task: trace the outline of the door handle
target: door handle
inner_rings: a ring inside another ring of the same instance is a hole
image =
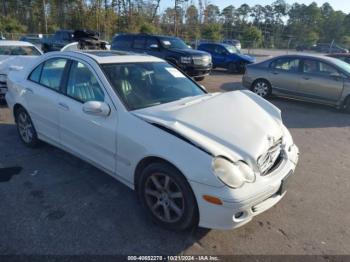
[[[274,75],[278,75],[280,73],[276,72],[273,72]]]
[[[58,104],[60,107],[61,108],[67,111],[69,111],[69,106],[61,102],[58,103]]]
[[[303,79],[308,80],[311,78],[309,77],[303,77]]]

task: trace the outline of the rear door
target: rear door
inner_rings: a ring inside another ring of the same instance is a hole
[[[70,67],[69,74],[67,74],[65,89],[64,94],[60,95],[58,100],[60,125],[61,144],[75,154],[88,160],[104,169],[108,172],[115,173],[116,145],[116,136],[117,114],[113,106],[109,97],[105,91],[102,84],[94,70],[88,63],[81,61],[72,61]],[[109,104],[111,111],[109,116],[98,116],[89,114],[83,111],[83,104],[89,101],[100,101]]]
[[[341,72],[337,70],[334,66],[329,63],[315,59],[303,59],[302,64],[302,71],[301,84],[299,87],[299,92],[303,94],[306,98],[323,100],[330,103],[335,103],[339,98],[342,92],[344,83],[344,79]]]
[[[57,107],[59,94],[62,84],[63,77],[67,64],[67,59],[61,58],[52,58],[37,66],[30,75],[27,82],[28,84],[25,90],[25,97],[27,108],[36,128],[37,131],[40,137],[55,143],[59,143],[59,120]]]
[[[284,58],[279,58],[275,60],[270,64],[269,75],[268,79],[269,79],[272,85],[273,89],[281,93],[288,94],[292,94],[296,95],[300,84],[300,59],[295,57],[282,57]]]

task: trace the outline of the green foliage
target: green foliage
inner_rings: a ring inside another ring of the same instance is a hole
[[[243,32],[242,37],[243,43],[245,43],[245,46],[248,47],[258,47],[261,45],[263,38],[261,30],[254,26],[249,26],[251,27],[246,27]]]
[[[73,29],[86,28],[100,32],[103,38],[109,41],[115,33],[130,32],[160,33],[169,35],[173,34],[182,37],[186,40],[191,41],[202,38],[214,40],[227,39],[238,39],[242,41],[243,46],[268,47],[283,48],[300,44],[314,44],[318,42],[333,42],[349,46],[350,26],[350,14],[346,14],[341,11],[335,11],[328,2],[319,7],[316,3],[306,4],[295,3],[291,6],[284,0],[276,0],[271,4],[264,5],[260,4],[252,6],[245,4],[238,6],[229,5],[221,10],[217,5],[211,4],[204,6],[200,0],[198,6],[186,0],[177,0],[160,14],[159,11],[160,0],[29,0],[15,0],[7,1],[3,0],[0,6],[0,30],[4,33],[51,33],[61,28]]]
[[[145,33],[154,34],[158,32],[157,28],[152,24],[145,22],[142,24],[141,25],[139,31],[141,33]]]
[[[205,39],[211,40],[218,41],[222,38],[221,35],[221,25],[216,23],[217,24],[205,24],[203,25],[201,35],[202,33],[202,38]]]
[[[23,25],[20,24],[16,19],[6,16],[7,17],[0,16],[0,30],[1,32],[12,33],[23,33],[25,32],[27,28]]]
[[[350,35],[347,35],[343,36],[341,40],[341,44],[343,44],[346,48],[350,48]]]

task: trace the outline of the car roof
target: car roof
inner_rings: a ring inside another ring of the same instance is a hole
[[[144,36],[148,37],[147,36],[151,37],[172,38],[180,38],[176,36],[166,35],[149,34],[145,33],[119,33],[121,34],[117,34],[113,37],[126,36]]]
[[[332,59],[334,59],[333,57],[325,56],[326,55],[309,54],[287,54],[289,55],[284,55],[273,57],[272,60],[278,59],[281,58],[291,58],[289,57],[298,58],[312,58],[310,59],[314,58],[329,61],[335,61]]]
[[[216,45],[224,47],[231,47],[232,45],[224,43],[219,43],[213,42],[215,43],[201,43],[200,46],[203,45],[203,46],[206,45]]]
[[[327,54],[327,56],[336,57],[343,57],[341,56],[346,57],[350,56],[350,53],[330,53],[332,54]]]
[[[24,41],[7,40],[1,40],[0,42],[0,46],[34,46],[34,45],[28,42]]]
[[[69,51],[59,52],[57,53],[72,55],[74,56],[78,54],[84,55],[89,57],[95,60],[97,63],[102,64],[125,63],[140,62],[163,62],[165,61],[161,59],[153,56],[143,54],[139,54],[130,52],[119,51],[101,50],[79,50],[77,51]]]

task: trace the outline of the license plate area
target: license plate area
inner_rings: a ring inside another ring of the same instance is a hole
[[[292,177],[293,171],[291,170],[284,179],[282,179],[280,188],[279,189],[277,192],[277,194],[282,195],[287,189],[290,179],[291,175]]]

